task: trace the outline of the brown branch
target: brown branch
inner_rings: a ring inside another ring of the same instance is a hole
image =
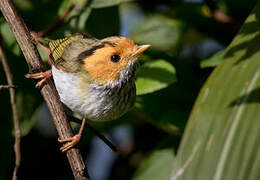
[[[97,131],[97,130],[87,123],[85,123],[85,127],[92,131],[96,136],[97,136],[108,146],[115,152],[117,152],[117,149],[115,145],[107,139],[104,135]],[[69,119],[72,123],[73,122],[80,124],[82,123],[82,120],[79,119],[75,117],[71,116],[70,115]]]
[[[14,152],[15,150],[15,166],[13,172],[13,180],[17,180],[17,173],[20,166],[21,158],[20,144],[21,140],[21,136],[19,124],[19,120],[18,111],[16,103],[15,88],[12,88],[16,86],[14,86],[12,74],[8,65],[6,57],[3,50],[2,46],[0,44],[0,56],[4,71],[5,71],[6,76],[9,88],[10,98],[11,107],[12,107],[13,120],[15,135]]]
[[[14,85],[0,85],[0,90],[5,89],[16,88],[16,86]]]
[[[33,43],[33,39],[30,34],[22,18],[18,14],[11,0],[0,0],[0,9],[15,36],[18,43],[24,55],[28,65],[31,72],[41,72],[44,70],[42,61],[36,47]],[[71,126],[65,113],[62,105],[59,100],[59,97],[52,81],[49,78],[46,83],[40,91],[50,111],[54,121],[57,130],[61,140],[73,136],[73,132]],[[80,154],[78,149],[72,148],[66,152],[67,157],[73,172],[73,174],[76,180],[84,180],[89,179],[87,175],[85,166],[82,158]]]
[[[58,18],[53,24],[44,30],[41,31],[37,33],[37,36],[38,38],[43,37],[52,32],[63,22],[74,8],[75,6],[75,4],[73,4],[67,9],[69,10],[67,10],[60,16]]]

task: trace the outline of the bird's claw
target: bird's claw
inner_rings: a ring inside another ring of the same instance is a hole
[[[38,83],[37,81],[36,87],[38,88],[42,87],[42,86],[46,81],[46,80],[52,76],[52,74],[51,70],[46,70],[48,71],[42,72],[31,74],[26,74],[25,77],[28,78],[37,79],[41,79]]]
[[[79,134],[77,134],[72,137],[67,138],[63,139],[59,139],[57,140],[61,143],[65,143],[66,141],[66,144],[65,144],[59,149],[63,152],[65,152],[76,145],[80,141],[81,135]]]

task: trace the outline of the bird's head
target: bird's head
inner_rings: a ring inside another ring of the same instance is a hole
[[[84,57],[83,62],[83,71],[86,71],[89,76],[97,83],[101,84],[105,84],[111,82],[116,82],[120,80],[128,80],[132,78],[135,74],[136,66],[137,62],[136,61],[140,54],[146,50],[151,46],[149,45],[143,45],[137,46],[131,39],[124,37],[109,37],[101,40],[98,44],[94,46],[83,54]]]

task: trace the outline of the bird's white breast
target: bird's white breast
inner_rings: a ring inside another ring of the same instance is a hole
[[[69,73],[63,72],[52,66],[52,72],[55,85],[60,97],[61,102],[62,102],[73,111],[80,114],[88,119],[96,121],[102,121],[114,119],[119,117],[123,114],[134,104],[135,100],[135,86],[133,80],[129,83],[122,84],[118,86],[107,84],[109,85],[98,85],[94,83],[90,83],[85,88],[80,87],[80,82],[81,80],[79,74],[73,73]]]

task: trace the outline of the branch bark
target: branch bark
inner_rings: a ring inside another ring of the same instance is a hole
[[[1,60],[6,76],[9,88],[10,98],[11,107],[12,107],[13,120],[15,135],[14,152],[15,150],[15,166],[13,171],[13,175],[12,179],[15,180],[17,180],[17,173],[20,166],[21,158],[20,144],[21,140],[21,136],[19,122],[18,110],[17,108],[16,101],[15,88],[12,87],[15,87],[13,81],[13,77],[7,61],[6,56],[1,45],[0,46],[0,54]]]
[[[5,89],[16,88],[16,86],[14,85],[0,85],[0,90]]]
[[[30,72],[43,72],[43,65],[38,51],[36,47],[33,43],[33,39],[30,34],[22,18],[18,14],[13,3],[9,0],[0,0],[0,9],[15,36],[18,43],[24,55],[30,70]],[[49,78],[46,83],[40,91],[50,111],[54,121],[56,128],[61,139],[67,138],[73,136],[73,132],[63,107],[59,100],[59,97],[52,81]],[[87,173],[84,163],[78,149],[72,148],[66,152],[66,154],[73,172],[74,176],[76,180],[84,180],[89,179]]]

